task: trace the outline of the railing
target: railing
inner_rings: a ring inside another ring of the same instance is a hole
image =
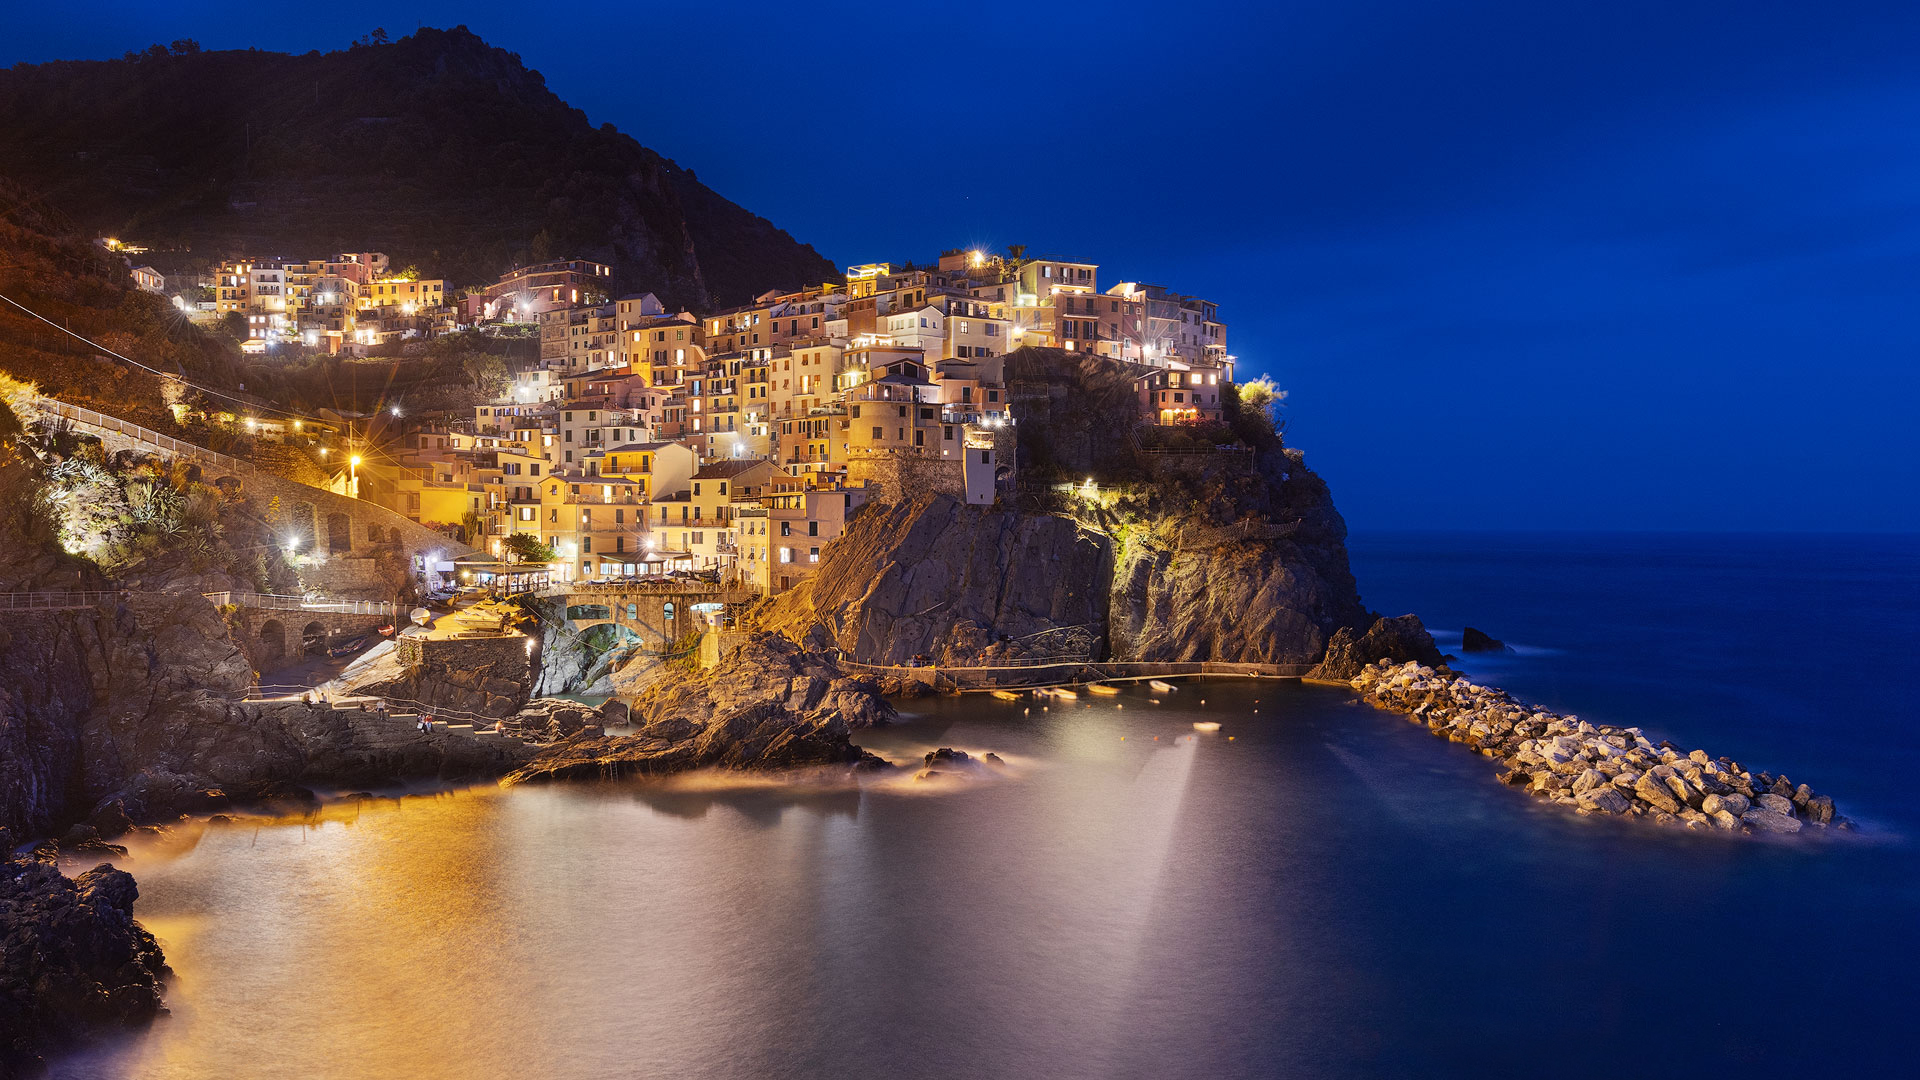
[[[217,606],[235,606],[269,610],[297,610],[329,613],[392,616],[395,611],[395,604],[385,601],[307,599],[305,596],[228,591],[203,594]]]
[[[993,672],[1033,672],[1060,668],[1077,669],[1064,682],[1079,683],[1164,676],[1209,675],[1266,678],[1300,678],[1310,671],[1314,665],[1211,661],[1095,661],[1080,659],[1044,658],[1014,659],[991,665],[880,665],[863,663],[839,657],[836,661],[841,667],[875,673],[909,674],[915,677],[945,676],[957,685],[982,689],[999,686]]]
[[[257,472],[252,463],[190,443],[184,442],[128,421],[42,396],[36,403],[41,410],[97,430],[114,432],[173,453],[223,467],[245,475],[251,475]]]
[[[73,591],[69,592],[18,592],[0,593],[0,611],[57,610],[73,610],[119,603],[123,597],[122,593],[111,591]]]

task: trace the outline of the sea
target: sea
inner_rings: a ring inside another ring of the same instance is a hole
[[[148,1030],[54,1060],[54,1077],[1064,1077],[1607,1077],[1910,1075],[1920,982],[1920,735],[1914,658],[1920,655],[1920,539],[1910,536],[1358,534],[1350,546],[1367,605],[1386,614],[1416,612],[1452,652],[1467,625],[1506,641],[1510,651],[1459,658],[1469,676],[1594,722],[1627,725],[1813,785],[1859,827],[1756,839],[1578,816],[1498,784],[1495,765],[1334,687],[1220,678],[1075,700],[966,698],[909,701],[907,723],[862,735],[863,744],[898,762],[948,746],[999,761],[861,779],[704,776],[521,788],[381,792],[300,817],[189,822],[123,861],[140,881],[139,917],[160,937],[174,968],[169,1016]]]

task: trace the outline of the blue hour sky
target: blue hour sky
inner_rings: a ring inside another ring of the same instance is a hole
[[[393,4],[97,4],[83,21],[50,4],[12,12],[0,62],[107,56],[186,36],[208,48],[333,49],[370,29],[463,24],[540,70],[561,97],[696,171],[705,182],[842,263],[927,257],[946,246],[1022,244],[1102,262],[1102,280],[1145,279],[1218,300],[1243,371],[1270,373],[1290,391],[1288,437],[1329,481],[1354,528],[1797,530],[1920,530],[1920,441],[1912,415],[1920,385],[1920,4],[1753,0],[1178,3],[1034,4],[571,4],[545,8],[473,0],[401,9]]]

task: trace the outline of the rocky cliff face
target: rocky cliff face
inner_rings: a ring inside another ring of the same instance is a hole
[[[162,1011],[160,982],[168,972],[158,942],[131,917],[138,891],[131,875],[104,864],[69,880],[50,862],[12,856],[10,834],[0,828],[0,1076],[27,1075],[38,1066],[40,1051],[151,1020]]]
[[[1336,631],[1373,622],[1358,597],[1344,548],[1345,528],[1322,483],[1293,451],[1281,451],[1273,463],[1248,466],[1242,457],[1168,476],[1112,485],[1091,494],[1060,496],[1032,509],[984,509],[939,495],[869,507],[826,550],[817,573],[757,615],[758,624],[799,639],[830,643],[861,662],[895,664],[923,654],[941,664],[989,663],[1002,658],[1072,654],[1119,660],[1202,660],[1306,664],[1318,662]]]
[[[773,634],[752,634],[716,668],[686,680],[662,680],[632,704],[633,735],[612,738],[588,733],[558,743],[506,777],[503,783],[670,773],[696,768],[779,769],[808,766],[882,764],[850,741],[854,729],[889,722],[895,715],[872,679],[851,677],[826,658]]]
[[[898,664],[922,654],[944,664],[1046,651],[1053,647],[1038,636],[1062,628],[1078,628],[1090,642],[1105,639],[1114,552],[1110,538],[1067,517],[982,509],[943,495],[865,509],[827,550],[816,573],[770,607],[761,623],[798,639],[828,642],[864,663]]]

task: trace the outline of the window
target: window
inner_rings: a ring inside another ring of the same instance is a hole
[[[876,426],[872,428],[872,438],[877,441],[884,439],[882,427]]]
[[[819,522],[810,520],[808,523],[808,536],[819,536]]]
[[[817,563],[819,560],[819,553],[820,549],[817,547],[811,547],[810,552],[809,561]]]
[[[785,536],[791,535],[791,523],[783,520],[780,524],[780,535]]]
[[[780,555],[779,561],[784,564],[792,562],[793,549],[790,547],[783,547],[779,549]]]

